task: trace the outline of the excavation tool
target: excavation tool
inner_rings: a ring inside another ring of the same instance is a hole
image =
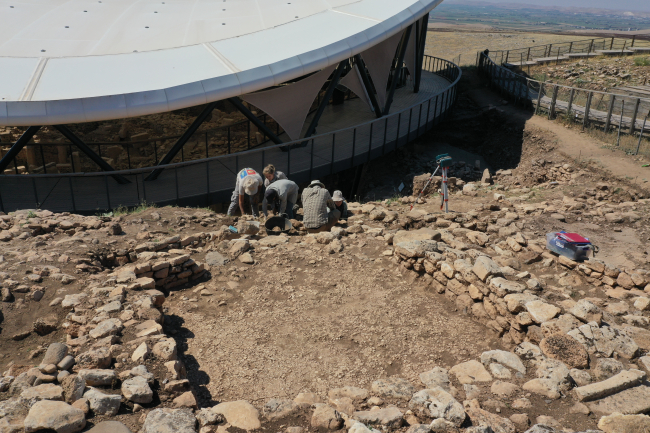
[[[410,210],[412,210],[414,206],[423,194],[434,177],[439,169],[442,169],[443,179],[442,189],[441,194],[441,211],[444,205],[446,214],[448,211],[447,205],[448,201],[447,178],[448,169],[451,165],[452,158],[446,154],[441,154],[436,157],[436,162],[438,165],[434,171],[428,179],[423,188],[419,193],[414,203],[411,205]]]

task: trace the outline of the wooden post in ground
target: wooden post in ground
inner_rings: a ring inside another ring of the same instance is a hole
[[[635,125],[637,117],[640,104],[640,98],[635,99],[635,105],[633,111],[629,132],[632,136],[634,134],[636,125]]]
[[[569,51],[569,55],[572,51],[573,42],[570,42]]]
[[[585,107],[585,111],[583,121],[583,131],[586,126],[587,126],[588,122],[589,112],[593,93],[589,91]]]
[[[623,113],[624,115],[625,100],[622,100],[621,116],[620,116],[618,133],[617,138],[617,146],[621,145],[620,144],[620,136],[622,127]]]
[[[540,82],[539,83],[540,85],[538,94],[538,98],[536,107],[535,114],[538,114],[540,108],[543,90],[544,83]]]
[[[575,88],[571,88],[571,89],[568,102],[567,111],[567,115],[570,115],[573,101],[575,92]]]
[[[634,46],[636,35],[633,35],[631,45],[631,47],[635,47]]]
[[[614,39],[616,38],[612,37],[611,40],[610,44],[610,48],[608,49],[612,50],[613,48]]]
[[[613,111],[615,100],[615,95],[611,95],[610,100],[609,106],[604,129],[605,132],[608,132],[610,126],[611,120],[611,118]]]
[[[558,85],[554,85],[553,93],[552,94],[552,98],[549,109],[548,118],[550,120],[555,118],[555,108],[559,87]]]

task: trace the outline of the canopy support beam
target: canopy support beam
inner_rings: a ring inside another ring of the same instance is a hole
[[[16,142],[12,146],[9,150],[0,161],[0,174],[4,173],[4,171],[19,153],[23,148],[33,137],[39,130],[42,126],[30,126]]]
[[[163,158],[156,166],[160,166],[169,164],[177,154],[184,146],[191,137],[209,116],[213,110],[217,107],[218,101],[216,101],[208,104],[195,120],[177,141],[167,154]],[[145,181],[151,181],[157,179],[164,169],[165,168],[157,168],[148,175],[145,179]]]
[[[371,84],[370,79],[367,73],[366,67],[359,53],[354,58],[362,80],[369,98],[371,102],[377,118],[379,118],[382,116],[382,112],[376,97],[375,93]]]
[[[385,107],[383,111],[384,114],[388,114],[392,103],[400,72],[403,70],[403,64],[409,39],[414,26],[413,24],[405,30],[403,35],[399,50],[397,61],[392,78],[390,90],[387,98]]]
[[[414,90],[415,94],[419,92],[422,74],[422,70],[423,66],[427,32],[428,30],[429,13],[427,13],[421,20],[419,23],[419,43],[417,47],[416,67],[415,76]]]
[[[104,160],[91,149],[80,139],[65,125],[54,125],[55,128],[71,142],[83,152],[104,171],[115,171],[113,167]],[[131,183],[128,179],[118,174],[110,175],[120,184],[126,184]]]
[[[338,84],[342,74],[348,63],[348,59],[347,59],[340,62],[338,66],[334,72],[325,94],[305,134],[304,138],[307,138],[314,134],[319,121],[335,89]],[[306,141],[303,145],[306,145]]]
[[[275,134],[256,116],[247,108],[243,104],[241,100],[237,97],[233,97],[228,100],[247,118],[264,134],[276,144],[281,144],[284,142]]]

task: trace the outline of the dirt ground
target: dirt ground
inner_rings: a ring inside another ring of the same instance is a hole
[[[321,246],[303,248],[290,244],[285,251],[268,250],[259,255],[263,266],[237,271],[240,278],[236,284],[226,275],[214,277],[206,286],[219,293],[213,302],[172,302],[171,313],[184,317],[184,326],[196,335],[188,341],[187,355],[194,357],[209,379],[205,386],[212,399],[220,401],[247,399],[261,404],[270,398],[292,398],[300,392],[314,392],[326,398],[328,389],[348,385],[367,387],[379,377],[401,376],[417,384],[419,374],[438,365],[451,366],[499,345],[490,338],[476,338],[482,333],[479,324],[467,323],[454,306],[399,277],[383,253],[387,247],[383,241],[366,239],[353,242],[342,257],[323,254]],[[222,300],[227,303],[223,307],[214,305]]]

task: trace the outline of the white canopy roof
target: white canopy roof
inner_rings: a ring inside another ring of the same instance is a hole
[[[168,111],[249,93],[319,70],[365,50],[402,30],[439,4],[440,0],[0,0],[0,125],[41,125],[84,122],[136,116]]]

